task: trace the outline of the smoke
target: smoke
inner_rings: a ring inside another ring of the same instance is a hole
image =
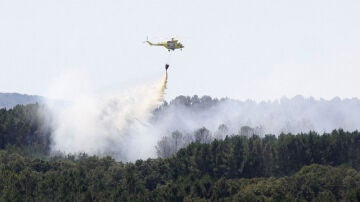
[[[160,81],[135,87],[120,93],[114,93],[108,96],[103,96],[93,91],[91,80],[83,77],[84,73],[80,72],[63,75],[50,87],[49,97],[57,97],[67,100],[63,102],[47,102],[47,107],[50,112],[51,117],[48,122],[52,130],[52,143],[51,148],[53,152],[58,152],[76,154],[82,152],[92,155],[110,155],[121,161],[131,161],[157,156],[155,147],[162,140],[179,139],[184,138],[185,143],[180,145],[184,146],[194,140],[194,131],[204,127],[210,131],[203,130],[206,137],[217,138],[222,138],[226,135],[237,134],[251,135],[253,133],[260,135],[268,134],[293,133],[307,132],[311,130],[321,133],[328,132],[338,128],[350,131],[360,129],[360,99],[347,99],[319,100],[297,96],[291,99],[284,98],[270,102],[239,101],[228,99],[219,100],[206,96],[200,98],[196,96],[190,97],[180,96],[170,102],[160,105],[164,98],[168,77],[167,72]],[[178,131],[174,136],[174,131]]]
[[[90,87],[92,82],[82,76],[82,73],[75,73],[73,72],[59,77],[50,88],[49,95],[56,95],[58,99],[63,98],[68,100],[60,102],[47,101],[47,108],[51,115],[49,124],[52,129],[52,143],[51,148],[53,152],[57,152],[75,154],[83,152],[92,155],[113,155],[116,159],[126,161],[155,156],[154,146],[158,138],[152,133],[153,127],[148,122],[151,117],[154,110],[163,100],[167,82],[167,74],[160,80],[151,84],[136,87],[119,94],[107,96],[102,96],[93,92]]]
[[[335,129],[342,128],[345,130],[351,131],[360,129],[360,100],[355,98],[342,100],[338,98],[330,100],[316,100],[313,98],[305,98],[301,96],[297,96],[291,99],[283,98],[279,100],[266,102],[242,101],[227,99],[219,100],[206,96],[200,98],[196,96],[192,97],[179,96],[179,97],[170,102],[171,103],[158,111],[152,123],[160,128],[160,131],[173,131],[178,130],[184,133],[192,133],[198,128],[205,127],[211,131],[214,137],[222,124],[226,126],[228,134],[242,134],[242,127],[250,127],[254,133],[258,135],[288,133],[297,133],[313,131],[321,133],[326,132],[330,132]]]

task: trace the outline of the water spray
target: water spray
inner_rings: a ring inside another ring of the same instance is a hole
[[[49,124],[52,129],[52,151],[68,154],[74,154],[84,152],[90,155],[111,155],[119,160],[134,160],[140,158],[147,158],[156,155],[154,147],[158,138],[155,132],[151,133],[152,127],[149,121],[152,116],[153,111],[163,102],[167,83],[168,75],[167,70],[162,79],[150,85],[139,86],[131,89],[122,95],[116,95],[105,97],[98,95],[81,95],[81,93],[75,93],[71,100],[64,105],[56,105],[48,104],[48,108],[52,116],[52,122]],[[80,77],[76,80],[68,80],[60,81],[58,85],[63,85],[70,94],[74,90],[70,87],[78,85],[72,82],[82,82]],[[86,88],[91,88],[90,84]]]

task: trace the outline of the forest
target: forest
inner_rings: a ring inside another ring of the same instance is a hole
[[[243,128],[237,133],[218,138],[210,137],[208,128],[201,128],[185,135],[178,131],[174,131],[168,136],[161,139],[156,146],[158,158],[138,160],[134,162],[125,162],[117,161],[109,156],[90,156],[84,153],[77,154],[57,155],[51,154],[51,130],[44,125],[42,118],[37,115],[40,106],[36,104],[22,106],[22,104],[10,109],[0,109],[0,201],[172,201],[275,201],[360,201],[360,133],[356,131],[346,131],[342,129],[336,129],[331,132],[322,134],[312,131],[305,133],[282,133],[278,135],[267,134],[263,135],[251,134],[251,128]],[[226,131],[227,125],[221,125],[218,130]]]

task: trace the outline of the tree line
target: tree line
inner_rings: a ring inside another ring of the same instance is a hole
[[[207,143],[195,142],[180,150],[171,157],[143,160],[138,160],[133,163],[117,162],[110,157],[101,158],[84,154],[76,156],[55,156],[45,159],[30,158],[14,152],[6,150],[0,151],[0,200],[11,201],[23,200],[34,201],[99,201],[103,200],[128,201],[162,201],[211,200],[224,199],[241,201],[256,200],[288,200],[292,199],[328,201],[349,200],[360,200],[360,159],[359,155],[360,133],[356,131],[348,132],[341,130],[335,130],[331,133],[320,135],[313,132],[295,135],[291,134],[282,134],[278,137],[271,135],[260,137],[255,135],[250,137],[236,135]]]
[[[0,201],[167,201],[171,200],[180,201],[228,200],[241,201],[271,201],[298,200],[337,201],[341,200],[360,201],[360,133],[356,131],[351,132],[340,129],[328,133],[320,134],[315,132],[259,136],[250,134],[251,130],[246,127],[237,134],[216,139],[211,136],[206,128],[201,128],[192,134],[184,135],[177,130],[167,137],[160,140],[157,149],[159,156],[164,158],[141,160],[132,163],[117,162],[111,157],[88,156],[84,154],[63,156],[48,156],[50,131],[43,126],[42,119],[37,116],[39,105],[17,106],[8,110],[0,109]],[[226,125],[221,125],[218,130],[226,133]],[[32,153],[42,153],[41,159],[36,155],[28,155]]]

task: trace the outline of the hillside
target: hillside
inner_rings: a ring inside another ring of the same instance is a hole
[[[207,144],[196,142],[181,150],[174,156],[164,159],[157,159],[139,160],[133,163],[127,163],[117,162],[109,157],[101,158],[84,154],[64,157],[54,156],[45,160],[28,158],[10,151],[0,151],[0,159],[2,171],[0,177],[0,200],[5,201],[150,201],[216,201],[220,199],[227,201],[291,201],[295,199],[302,201],[358,201],[360,196],[359,155],[359,145],[360,132],[347,132],[339,130],[321,136],[312,133],[297,135],[266,136],[265,138],[236,136]]]
[[[23,105],[36,103],[40,103],[42,102],[44,98],[40,96],[33,95],[29,95],[16,93],[0,93],[0,108],[11,108],[17,105]]]
[[[173,132],[162,138],[156,147],[159,158],[145,159],[126,163],[100,153],[93,156],[83,153],[72,154],[58,153],[51,150],[51,131],[37,114],[42,105],[36,104],[18,105],[11,109],[0,110],[0,175],[0,201],[120,201],[214,201],[222,199],[236,201],[289,201],[295,199],[307,201],[358,201],[360,197],[360,133],[356,131],[351,132],[340,129],[321,134],[314,132],[295,134],[266,135],[262,136],[252,135],[250,127],[228,136],[218,138],[206,128],[201,128],[190,133]],[[154,122],[158,118],[160,111],[174,104],[170,103],[159,108],[154,117]],[[206,104],[194,104],[205,109],[210,110]],[[228,132],[224,124],[218,132]],[[111,149],[118,151],[118,145],[112,144]],[[242,134],[245,130],[250,133]]]

